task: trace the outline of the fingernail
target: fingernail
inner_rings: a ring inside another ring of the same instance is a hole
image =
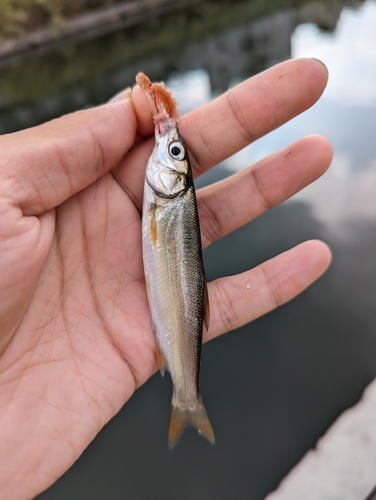
[[[117,94],[108,101],[111,103],[119,101],[124,100],[130,97],[132,91],[131,87],[129,87]]]
[[[314,60],[320,63],[324,69],[328,77],[329,73],[327,66],[320,60],[316,58],[311,58]]]

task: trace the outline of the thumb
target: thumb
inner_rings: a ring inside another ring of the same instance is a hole
[[[101,177],[117,163],[133,144],[137,129],[137,118],[130,98],[109,103],[99,107],[74,113],[40,126],[0,137],[0,146],[2,153],[0,163],[0,194],[22,209],[24,215],[39,215],[63,202]]]

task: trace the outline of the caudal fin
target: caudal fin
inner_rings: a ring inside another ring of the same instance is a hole
[[[215,443],[215,439],[213,430],[208,418],[208,417],[200,395],[199,398],[194,406],[190,405],[189,407],[171,405],[171,418],[168,437],[168,443],[170,450],[174,447],[178,441],[184,429],[189,425],[194,426],[198,431],[201,434],[213,444]]]

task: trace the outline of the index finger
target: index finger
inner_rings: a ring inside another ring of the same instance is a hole
[[[287,61],[279,64],[241,83],[205,106],[196,110],[181,120],[181,129],[189,148],[195,175],[200,175],[209,169],[245,147],[266,134],[272,131],[309,108],[318,100],[325,88],[328,78],[328,71],[321,61],[306,58]]]
[[[206,105],[181,118],[179,128],[188,147],[194,174],[197,177],[259,138],[280,126],[312,106],[318,99],[324,90],[328,79],[328,73],[323,63],[314,59],[296,59],[281,63],[247,80]],[[133,150],[116,168],[114,174],[140,211],[143,188],[143,177],[139,175],[141,166],[145,167],[154,141],[150,139]],[[150,110],[145,106],[143,120],[145,130],[148,118],[152,128],[152,121]],[[141,96],[139,92],[133,102],[134,106],[141,109]],[[132,167],[137,164],[137,169]]]

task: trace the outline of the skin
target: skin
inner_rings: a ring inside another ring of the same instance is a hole
[[[104,106],[75,113],[36,128],[0,137],[0,490],[5,498],[28,499],[47,488],[71,466],[104,425],[157,369],[155,346],[146,294],[141,254],[141,210],[144,170],[153,145],[153,125],[149,108],[143,92],[137,87],[123,93]],[[282,63],[248,80],[207,105],[182,118],[179,126],[189,148],[195,175],[199,175],[242,148],[310,107],[321,96],[327,81],[327,71],[319,61],[302,59]],[[198,191],[198,205],[205,247],[289,197],[324,173],[331,161],[331,148],[327,140],[319,136],[310,136],[219,183]],[[209,283],[211,322],[205,341],[254,319],[293,298],[320,276],[329,265],[331,253],[323,242],[308,241],[242,274]]]

